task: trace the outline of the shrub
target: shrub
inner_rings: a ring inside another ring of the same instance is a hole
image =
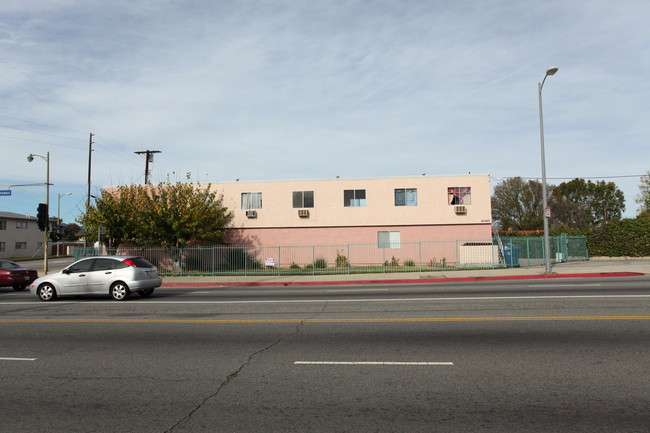
[[[409,259],[408,259],[404,261],[404,266],[409,267],[413,267],[415,266],[415,262],[413,260]]]
[[[348,267],[349,265],[349,263],[347,258],[344,254],[343,256],[337,249],[336,266],[337,267]]]
[[[246,247],[233,247],[228,249],[225,258],[228,265],[227,269],[231,270],[248,269],[261,269],[262,265],[260,261],[250,255]]]
[[[206,270],[203,262],[200,257],[198,257],[195,255],[190,255],[192,256],[188,256],[185,260],[185,271],[199,271]]]
[[[327,268],[327,261],[323,258],[316,258],[313,263],[313,267],[319,269],[323,269]]]
[[[639,217],[635,219],[624,219],[620,221],[613,222],[597,228],[588,234],[588,250],[590,256],[604,256],[619,257],[623,256],[636,257],[641,257],[650,256],[650,218]]]

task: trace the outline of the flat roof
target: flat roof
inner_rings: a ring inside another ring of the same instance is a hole
[[[338,176],[331,178],[295,179],[258,180],[242,180],[238,179],[231,181],[212,181],[206,182],[214,185],[219,184],[254,183],[269,183],[292,182],[298,182],[302,181],[311,182],[340,181],[340,180],[361,181],[388,180],[411,179],[434,178],[440,179],[441,178],[476,177],[480,177],[491,176],[488,174],[469,174],[439,175],[431,175],[423,174],[419,175],[401,176],[369,177],[344,177]]]

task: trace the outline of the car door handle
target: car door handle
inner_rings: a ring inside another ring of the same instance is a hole
[[[106,274],[111,274],[112,272],[111,271],[107,271],[107,272],[104,273]]]
[[[84,277],[87,275],[83,274],[80,274],[79,277]]]

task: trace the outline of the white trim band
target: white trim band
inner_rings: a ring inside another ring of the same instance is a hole
[[[36,358],[14,358],[4,357],[0,357],[0,361],[34,361],[38,359]]]

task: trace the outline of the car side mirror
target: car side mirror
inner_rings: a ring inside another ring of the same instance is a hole
[[[71,273],[72,272],[68,269],[64,269],[61,271],[62,273],[67,275]]]

